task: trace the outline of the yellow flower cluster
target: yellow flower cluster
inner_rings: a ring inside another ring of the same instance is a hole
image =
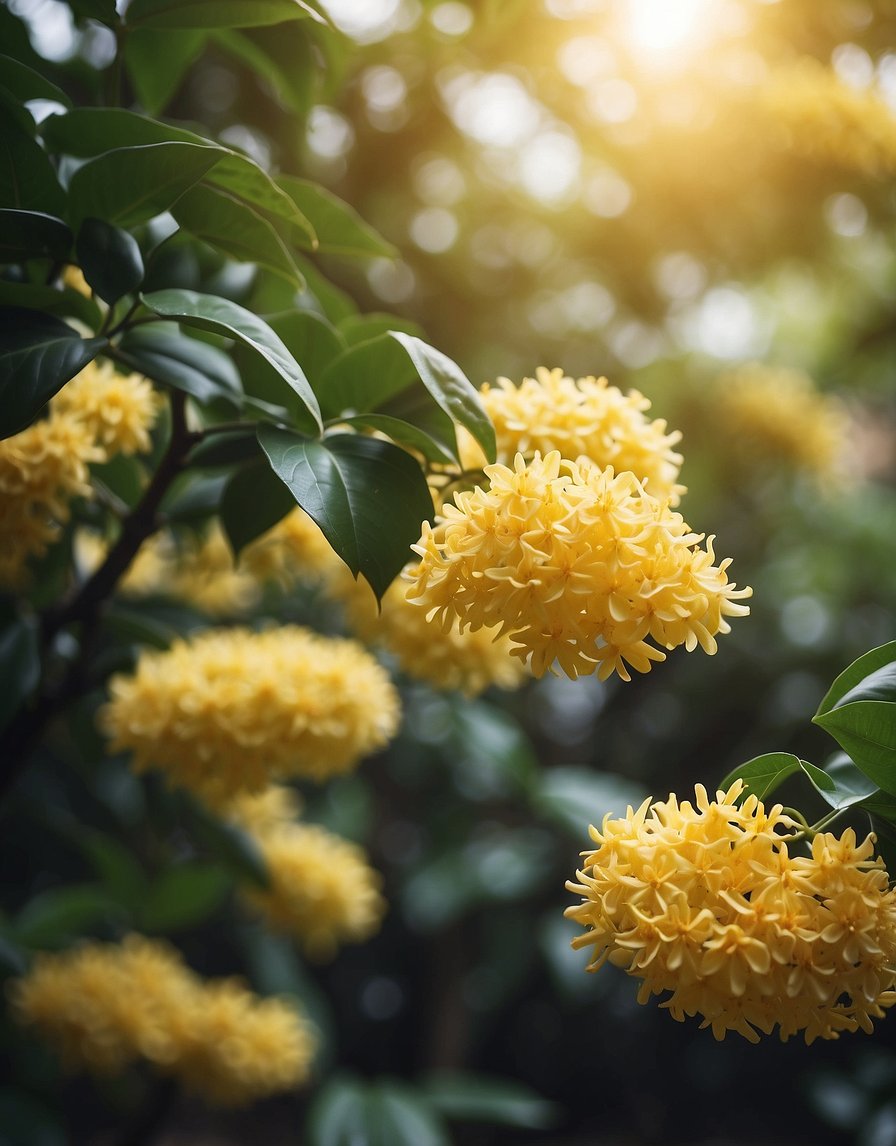
[[[240,792],[261,790],[276,776],[304,776],[320,780],[350,770],[364,756],[385,745],[396,732],[400,717],[399,697],[385,670],[357,642],[324,637],[295,625],[259,632],[242,629],[206,631],[188,640],[178,640],[166,651],[143,651],[133,673],[112,678],[109,702],[100,710],[100,724],[109,737],[111,750],[132,751],[136,769],[161,768],[172,783],[184,786],[215,805]]]
[[[286,589],[297,583],[313,584],[320,583],[326,584],[333,578],[349,571],[334,551],[318,526],[306,512],[297,506],[274,526],[247,546],[240,557],[240,566],[258,580],[276,582]]]
[[[329,958],[343,942],[361,942],[378,930],[386,905],[380,893],[381,877],[368,863],[364,850],[317,825],[294,822],[294,804],[287,790],[274,786],[256,797],[244,797],[230,808],[232,817],[248,829],[256,839],[268,870],[270,885],[266,888],[243,889],[242,896],[272,929],[294,936],[311,958]]]
[[[896,117],[883,99],[871,90],[859,90],[844,83],[831,71],[813,60],[804,60],[798,65],[779,72],[761,92],[762,103],[774,124],[778,125],[786,147],[797,155],[825,164],[857,172],[870,178],[883,178],[896,174]]]
[[[120,944],[85,943],[67,953],[39,954],[31,970],[11,986],[12,1009],[19,1022],[34,1027],[58,1049],[67,1068],[85,1068],[97,1074],[116,1074],[142,1058],[210,1103],[225,1106],[244,1105],[272,1093],[292,1089],[306,1081],[316,1042],[307,1023],[293,1006],[277,998],[260,999],[235,979],[205,981],[185,966],[177,952],[167,944],[131,934]]]
[[[499,463],[485,468],[490,487],[457,493],[414,548],[421,561],[409,570],[407,596],[447,628],[457,620],[462,629],[496,626],[511,638],[516,656],[529,659],[530,670],[539,677],[556,663],[570,678],[596,672],[604,680],[614,672],[629,680],[628,666],[644,673],[670,649],[683,645],[691,652],[698,644],[708,653],[716,652],[715,634],[729,632],[726,616],[745,615],[749,610],[737,601],[752,594],[750,589],[737,590],[725,575],[730,558],[715,566],[711,538],[701,550],[701,539],[668,504],[649,495],[632,473],[599,468],[584,458],[568,462],[555,450],[542,459],[538,454],[528,463],[518,454],[512,469]]]
[[[841,481],[845,477],[844,448],[849,439],[850,425],[846,410],[838,400],[818,393],[808,375],[798,370],[747,364],[725,373],[719,380],[720,421],[727,427],[737,449],[792,465],[807,472],[823,485]]]
[[[616,472],[632,471],[656,498],[667,498],[674,506],[686,488],[676,483],[683,458],[673,448],[681,438],[680,431],[668,432],[665,419],[649,420],[646,413],[652,403],[637,390],[624,393],[603,377],[570,378],[559,369],[537,368],[535,379],[525,378],[518,386],[502,376],[494,387],[486,383],[479,389],[482,401],[496,430],[498,461],[509,465],[518,452],[529,458],[537,451],[543,456],[556,449],[564,458],[576,459],[584,455],[600,467],[612,466]],[[462,436],[464,468],[480,467],[486,459],[469,435]]]
[[[157,400],[148,382],[136,376],[125,377],[115,374],[110,366],[89,365],[51,401],[48,416],[15,435],[0,442],[0,588],[19,588],[25,579],[28,560],[44,554],[70,516],[70,500],[91,495],[88,465],[106,461],[114,454],[149,448],[149,432],[157,414]]]
[[[886,868],[873,855],[873,835],[859,845],[851,828],[841,835],[819,834],[814,838],[810,856],[791,856],[780,830],[795,827],[778,804],[768,810],[752,795],[736,806],[743,789],[740,781],[711,800],[702,785],[696,787],[696,806],[675,797],[629,809],[623,818],[605,817],[600,831],[589,829],[594,845],[569,888],[583,899],[565,913],[586,929],[572,945],[593,948],[591,971],[608,961],[643,980],[638,1001],[670,992],[663,1005],[677,1021],[698,1014],[719,1040],[731,1029],[753,1042],[778,1027],[782,1041],[802,1031],[806,1042],[837,1037],[841,1031],[867,1030],[896,1000],[896,893],[889,890]]]
[[[496,627],[462,630],[456,618],[446,627],[429,622],[425,612],[407,598],[407,584],[401,580],[394,581],[383,597],[379,613],[372,591],[364,581],[355,582],[347,577],[345,589],[341,595],[351,627],[365,642],[378,645],[392,654],[401,670],[410,678],[422,681],[439,691],[458,691],[469,697],[476,696],[493,686],[506,690],[518,688],[529,675],[523,661],[514,656],[511,640]]]

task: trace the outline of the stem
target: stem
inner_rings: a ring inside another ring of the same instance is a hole
[[[185,395],[175,391],[171,397],[171,434],[166,451],[142,498],[123,522],[120,535],[97,570],[70,598],[43,616],[40,636],[44,657],[51,649],[55,638],[67,625],[80,625],[80,656],[71,662],[56,681],[48,680],[46,672],[42,684],[28,706],[22,708],[8,726],[3,736],[0,751],[0,796],[10,787],[24,767],[35,744],[57,713],[91,688],[92,683],[84,668],[86,653],[95,637],[102,606],[126,571],[143,542],[159,528],[159,506],[172,481],[181,471],[185,457],[198,438],[185,425]]]

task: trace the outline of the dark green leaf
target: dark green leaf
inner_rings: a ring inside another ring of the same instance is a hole
[[[201,52],[205,42],[203,31],[143,29],[130,30],[124,45],[124,60],[139,101],[150,114],[161,113],[177,91],[188,69]],[[164,66],[159,65],[164,59]]]
[[[380,432],[407,449],[418,452],[429,461],[444,464],[452,464],[455,460],[455,456],[450,449],[443,445],[423,430],[409,422],[383,414],[369,413],[350,417],[341,417],[336,420],[340,425],[348,425]]]
[[[337,286],[317,269],[313,261],[298,256],[297,261],[307,283],[307,289],[299,298],[299,306],[303,309],[317,313],[326,318],[332,323],[337,324],[348,316],[358,312],[358,307],[349,294]]]
[[[896,825],[896,796],[877,790],[862,801],[860,806],[862,810],[866,811],[874,817]]]
[[[339,355],[345,346],[334,330],[324,319],[312,314],[292,310],[267,317],[268,324],[281,340],[296,361],[302,364],[303,371],[315,386],[329,362]],[[302,406],[297,396],[285,394],[281,379],[273,368],[262,362],[250,351],[237,348],[235,357],[242,374],[247,392],[257,399],[285,405],[293,422],[302,418]]]
[[[726,791],[737,778],[743,780],[745,786],[744,795],[755,794],[761,801],[767,797],[789,776],[800,769],[800,759],[790,753],[772,752],[754,758],[731,771],[720,783],[719,788]]]
[[[197,925],[205,921],[221,906],[231,887],[230,876],[217,864],[190,862],[175,866],[162,873],[151,887],[142,903],[138,905],[141,929],[151,932],[171,932]]]
[[[148,646],[152,648],[167,649],[180,634],[176,626],[169,621],[152,615],[144,600],[139,601],[139,607],[130,607],[117,600],[112,600],[105,606],[103,614],[104,628],[115,638],[121,642]]]
[[[441,1119],[425,1098],[411,1087],[396,1081],[385,1081],[370,1089],[368,1097],[368,1124],[376,1136],[374,1140],[378,1146],[449,1146],[449,1137]]]
[[[299,397],[319,428],[321,424],[320,412],[316,398],[301,368],[280,339],[263,320],[244,308],[226,299],[183,290],[164,290],[144,295],[143,300],[149,308],[164,317],[174,318],[185,324],[235,338],[254,351],[259,358],[273,367],[282,379]]]
[[[338,325],[338,329],[348,346],[353,346],[393,331],[401,331],[421,338],[425,335],[419,324],[392,314],[375,312],[366,314],[348,315]]]
[[[184,229],[225,253],[241,261],[255,263],[282,277],[297,288],[303,286],[303,279],[287,248],[272,225],[244,201],[226,192],[207,185],[197,185],[185,192],[171,209],[172,215]]]
[[[49,156],[35,139],[6,116],[0,117],[0,204],[7,208],[47,213],[55,216],[64,212],[65,196]]]
[[[247,545],[276,524],[295,506],[295,501],[290,491],[263,459],[238,469],[229,480],[224,490],[219,509],[221,522],[236,556]]]
[[[433,508],[421,467],[404,451],[388,442],[354,435],[333,435],[318,442],[272,426],[261,425],[258,430],[259,440],[278,476],[290,489],[298,504],[315,520],[337,553],[356,576],[363,574],[379,599],[410,557],[410,546],[419,538],[422,520],[432,517]]]
[[[280,187],[286,192],[313,227],[319,250],[328,253],[367,257],[397,257],[397,250],[363,220],[351,206],[317,183],[292,176],[281,175],[277,180]]]
[[[0,279],[0,307],[13,306],[76,318],[92,329],[96,329],[100,325],[102,316],[98,306],[93,299],[72,288],[58,289],[54,287],[28,283],[17,283]]]
[[[879,790],[856,766],[848,757],[841,755],[822,769],[804,760],[800,760],[800,766],[815,788],[831,807],[840,810],[862,802],[878,794]]]
[[[69,185],[69,215],[74,224],[91,215],[127,227],[131,227],[169,209],[185,191],[203,177],[222,157],[222,150],[216,147],[176,141],[110,150],[89,160],[74,173]]]
[[[465,699],[451,704],[451,733],[449,743],[454,767],[458,776],[458,784],[466,797],[484,799],[512,796],[527,790],[533,782],[541,782],[542,774],[534,750],[523,728],[515,718],[492,703]]]
[[[860,657],[839,674],[819,706],[816,716],[826,713],[842,701],[845,696],[866,678],[881,669],[896,662],[896,642],[890,642],[871,650]]]
[[[0,209],[0,263],[21,262],[34,257],[49,257],[60,262],[67,257],[73,242],[73,235],[67,224],[57,217],[40,212],[11,209]]]
[[[233,362],[222,350],[180,332],[175,324],[166,323],[135,328],[126,334],[117,351],[116,358],[129,367],[160,383],[187,392],[203,404],[221,398],[238,405],[242,396],[239,376]]]
[[[432,1106],[448,1119],[460,1121],[493,1123],[527,1129],[546,1129],[556,1121],[557,1109],[554,1104],[518,1082],[488,1076],[455,1072],[438,1072],[427,1075],[423,1081],[423,1089]]]
[[[363,1085],[349,1078],[336,1077],[320,1088],[312,1102],[306,1127],[309,1146],[369,1146],[371,1139],[366,1117],[367,1093]]]
[[[612,773],[594,771],[583,766],[570,765],[550,768],[542,773],[531,796],[535,809],[557,821],[576,838],[586,839],[589,825],[599,825],[607,814],[623,815],[628,806],[638,807],[647,794],[639,783]]]
[[[294,23],[258,28],[249,33],[232,30],[224,30],[214,33],[215,40],[222,49],[249,67],[267,85],[271,85],[280,105],[304,117],[314,101],[316,74],[316,58],[306,33],[307,24]]]
[[[93,884],[79,884],[42,892],[30,900],[14,921],[11,929],[14,939],[25,946],[36,948],[59,946],[84,933],[100,921],[107,919],[117,911],[116,905],[102,886]]]
[[[229,480],[229,474],[187,474],[181,481],[174,484],[162,503],[162,509],[167,518],[174,522],[186,522],[205,519],[218,510],[225,486]]]
[[[0,1123],[3,1146],[18,1146],[25,1143],[29,1146],[66,1146],[71,1141],[61,1119],[61,1115],[49,1096],[44,1104],[21,1090],[11,1089],[0,1091]]]
[[[72,838],[84,852],[111,897],[131,910],[140,902],[146,890],[147,880],[140,866],[134,858],[129,849],[113,837],[102,832],[79,824],[72,832]]]
[[[66,107],[71,107],[71,100],[63,90],[47,79],[42,74],[25,64],[6,55],[0,55],[0,87],[3,87],[19,100],[23,102],[36,99],[48,100],[59,103]]]
[[[896,794],[896,702],[862,700],[845,703],[845,696],[833,709],[814,718],[815,722],[833,736],[862,772],[887,793]],[[859,685],[847,695],[860,692],[863,686]]]
[[[118,23],[115,0],[67,0],[76,16],[82,19],[91,18],[114,28]]]
[[[303,0],[134,0],[126,12],[129,27],[212,28],[247,27],[277,24],[300,18],[310,18],[324,23],[320,14]]]
[[[100,219],[90,217],[84,220],[80,228],[76,243],[76,249],[81,268],[88,283],[99,297],[111,305],[126,294],[136,290],[142,282],[144,273],[143,262],[139,246],[131,234]]]
[[[220,819],[196,802],[194,806],[195,830],[197,840],[238,879],[244,880],[263,888],[270,886],[270,876],[261,851],[255,839],[251,834],[234,824]]]
[[[14,617],[0,632],[0,679],[3,683],[0,689],[0,729],[4,728],[21,704],[26,701],[38,684],[41,669],[36,625],[31,618]]]
[[[208,468],[223,466],[230,466],[259,458],[261,453],[254,428],[245,430],[224,431],[210,435],[193,448],[187,458],[187,463],[189,467]]]
[[[69,326],[49,314],[11,307],[2,307],[0,311],[0,438],[5,438],[25,428],[54,394],[91,361],[107,345],[104,338],[83,339]]]

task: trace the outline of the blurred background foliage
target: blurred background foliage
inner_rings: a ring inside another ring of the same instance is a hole
[[[231,883],[252,863],[241,843],[191,801],[105,757],[89,696],[13,793],[1,843],[6,920],[0,954],[15,971],[21,949],[66,946],[76,937],[132,927],[174,937],[191,963],[211,975],[243,969],[256,989],[299,996],[324,1034],[316,1091],[225,1117],[181,1101],[165,1142],[326,1142],[334,1104],[379,1113],[383,1141],[442,1142],[442,1124],[462,1146],[508,1143],[896,1143],[896,1030],[819,1046],[725,1043],[635,1001],[633,984],[610,967],[588,977],[562,917],[563,891],[590,822],[634,799],[715,781],[751,755],[785,749],[822,764],[833,746],[809,720],[832,677],[868,647],[896,637],[896,392],[896,197],[896,7],[888,0],[478,0],[329,0],[322,5],[340,34],[304,20],[273,28],[161,34],[129,49],[155,60],[125,73],[126,96],[156,116],[191,124],[274,169],[318,179],[355,207],[401,254],[358,263],[332,254],[320,259],[330,316],[389,311],[458,361],[474,383],[555,366],[642,390],[682,438],[684,509],[755,592],[750,620],[739,623],[714,660],[677,653],[658,671],[630,682],[546,678],[516,693],[466,700],[404,683],[405,721],[397,742],[353,776],[305,793],[308,817],[366,845],[383,876],[390,908],[380,935],[323,966],[304,962],[295,948],[228,912]],[[11,1079],[0,1099],[0,1141],[54,1145],[115,1124],[139,1099],[142,1078],[93,1086],[65,1078],[39,1046],[3,1028]],[[110,30],[57,0],[10,0],[0,12],[0,41],[14,42],[78,102],[101,102],[114,47]],[[781,407],[765,425],[724,404],[734,368],[754,360],[777,378]],[[800,92],[805,75],[847,90],[885,129],[858,155],[855,124]],[[340,631],[340,610],[309,590],[265,602],[260,613]],[[289,294],[238,269],[217,290],[257,310],[277,311]],[[814,410],[830,396],[843,420],[836,451],[817,464],[801,446],[817,432]],[[207,623],[200,612],[162,601],[145,603],[142,623],[182,632]],[[816,406],[787,405],[789,371],[809,375]],[[205,271],[185,255],[175,273],[194,288]],[[389,1138],[388,1096],[405,1124]]]

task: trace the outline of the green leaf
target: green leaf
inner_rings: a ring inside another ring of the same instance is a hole
[[[418,323],[387,313],[370,312],[365,314],[349,315],[339,322],[338,329],[348,346],[352,346],[367,341],[395,330],[423,338],[424,332]]]
[[[367,1146],[371,1141],[366,1119],[366,1088],[354,1080],[343,1077],[336,1077],[320,1088],[312,1102],[306,1128],[309,1146]]]
[[[330,543],[355,576],[363,574],[379,599],[410,557],[410,546],[419,539],[422,521],[434,514],[431,500],[421,468],[406,452],[388,442],[354,435],[333,435],[318,442],[273,426],[261,425],[258,430],[259,440],[275,472],[289,488],[299,505],[315,520]]]
[[[131,29],[124,43],[124,60],[140,104],[151,114],[160,113],[176,93],[189,67],[200,54],[205,43],[205,36],[202,31],[178,30],[174,31],[145,28]],[[163,59],[165,66],[159,66]]]
[[[362,257],[397,257],[398,251],[359,216],[351,206],[317,183],[292,176],[282,175],[277,178],[278,185],[287,193],[305,217],[310,221],[317,239],[317,247],[321,252]]]
[[[13,922],[11,932],[16,942],[32,948],[57,947],[82,934],[99,922],[115,914],[117,906],[102,886],[94,884],[78,884],[42,892],[29,901]]]
[[[237,557],[244,547],[278,523],[296,505],[292,494],[264,459],[236,471],[225,486],[219,509],[220,520]]]
[[[110,896],[129,909],[141,900],[146,890],[147,880],[140,866],[134,858],[129,849],[113,837],[103,832],[78,824],[71,832],[73,840],[84,852]]]
[[[186,522],[202,520],[217,512],[224,489],[229,479],[229,474],[191,474],[187,473],[171,487],[162,502],[162,511],[171,522]]]
[[[0,55],[0,87],[4,88],[17,99],[23,102],[36,99],[48,100],[59,103],[66,107],[71,107],[71,100],[65,92],[38,72],[25,64],[6,55]]]
[[[516,795],[529,789],[533,783],[542,781],[542,773],[533,748],[523,728],[515,718],[491,702],[465,699],[450,702],[451,722],[448,744],[459,787],[465,796],[474,799],[492,799]]]
[[[0,209],[0,263],[21,262],[34,257],[48,257],[60,262],[65,259],[73,244],[73,235],[67,224],[57,217],[41,212],[12,209]]]
[[[115,0],[67,0],[76,16],[81,19],[92,18],[112,28],[116,27],[119,22],[116,7]]]
[[[448,1119],[466,1122],[485,1122],[527,1129],[545,1129],[556,1123],[558,1107],[529,1088],[515,1081],[481,1075],[445,1071],[428,1074],[423,1081],[423,1090],[432,1106]]]
[[[823,770],[804,760],[800,760],[800,766],[815,788],[831,807],[838,810],[861,804],[870,797],[876,796],[880,789],[845,755],[840,755],[832,762],[828,763]]]
[[[419,452],[428,461],[445,464],[454,464],[455,456],[450,449],[443,445],[429,434],[415,425],[402,419],[383,414],[369,413],[350,417],[341,417],[336,420],[339,425],[348,425],[380,432],[407,449]]]
[[[890,642],[871,650],[860,657],[839,674],[819,706],[816,716],[826,713],[842,701],[845,696],[865,679],[878,670],[896,662],[896,642]]]
[[[223,156],[220,148],[176,141],[110,150],[92,159],[76,170],[69,183],[69,217],[75,224],[90,215],[127,227],[131,227],[169,209],[185,191],[203,177]]]
[[[140,248],[131,234],[100,219],[90,217],[84,220],[80,228],[76,243],[76,250],[81,268],[87,281],[98,296],[111,305],[126,294],[136,290],[143,281],[144,269]]]
[[[391,331],[369,341],[351,347],[329,366],[321,380],[320,391],[325,414],[334,417],[347,410],[354,416],[363,412],[384,412],[380,408],[419,379],[438,408],[450,417],[452,421],[467,428],[492,461],[496,455],[494,430],[476,391],[457,365],[442,353],[416,337],[400,331]]]
[[[799,758],[790,753],[780,752],[774,752],[761,755],[739,766],[732,771],[721,781],[719,788],[726,791],[737,778],[743,780],[745,787],[743,796],[754,794],[761,800],[767,798],[786,778],[799,770],[801,766]]]
[[[53,316],[39,312],[4,306],[0,311],[0,439],[21,431],[32,421],[48,400],[93,359],[108,344],[105,338],[82,339],[72,328]]]
[[[280,276],[298,289],[304,281],[289,251],[272,225],[244,201],[222,190],[199,184],[186,191],[171,209],[172,215],[183,228],[212,246],[240,261],[255,263]]]
[[[5,207],[57,215],[63,213],[65,196],[52,163],[47,153],[33,137],[4,115],[0,117],[0,203]]]
[[[243,430],[224,431],[210,435],[191,450],[187,458],[188,467],[211,468],[222,466],[230,466],[259,458],[261,454],[255,428]]]
[[[205,921],[221,906],[231,887],[230,876],[217,864],[190,862],[172,867],[160,875],[151,887],[139,908],[140,928],[150,932],[172,932],[195,926]]]
[[[586,838],[589,825],[599,825],[606,814],[622,815],[628,806],[638,807],[647,794],[641,786],[629,778],[606,772],[597,772],[583,766],[567,765],[546,769],[540,776],[532,795],[533,806],[539,811],[557,821],[575,838]]]
[[[204,404],[220,398],[238,406],[243,395],[238,372],[227,354],[218,348],[184,334],[172,322],[155,325],[134,328],[126,334],[116,352],[117,360],[157,382],[188,393]]]
[[[314,386],[329,363],[343,351],[344,345],[336,332],[324,319],[309,313],[292,310],[266,317],[266,321],[296,360],[302,364],[303,370]],[[235,358],[244,378],[247,392],[257,399],[287,406],[291,420],[295,421],[302,417],[302,406],[297,396],[284,394],[281,380],[274,369],[258,360],[250,351],[237,348]]]
[[[375,1136],[374,1140],[378,1146],[449,1146],[449,1137],[441,1119],[425,1098],[409,1086],[398,1082],[385,1081],[370,1089],[368,1097],[368,1122]]]
[[[195,833],[198,841],[238,879],[250,882],[258,887],[267,888],[270,884],[270,875],[262,853],[255,839],[251,834],[235,824],[219,819],[196,801],[194,805]]]
[[[71,288],[58,289],[54,287],[30,283],[18,283],[0,279],[0,307],[13,306],[76,318],[92,329],[96,329],[100,325],[102,316],[98,306],[92,299]]]
[[[846,697],[832,709],[813,720],[827,731],[853,760],[860,770],[885,791],[896,795],[896,702],[861,700],[845,703]],[[845,696],[850,696],[862,692],[861,684]],[[888,669],[884,667],[879,671],[889,677]]]
[[[272,366],[283,380],[298,396],[318,427],[321,428],[320,410],[315,396],[301,368],[280,339],[263,320],[244,308],[226,299],[184,290],[163,290],[144,295],[142,300],[150,309],[164,317],[173,318],[187,325],[235,338],[253,351],[264,362]]]
[[[316,82],[316,57],[306,32],[307,24],[293,23],[255,29],[249,34],[231,29],[213,32],[215,41],[225,52],[235,57],[247,66],[266,84],[272,87],[278,101],[283,107],[304,117],[314,101]]]
[[[318,22],[325,23],[321,14],[303,0],[134,0],[127,11],[128,27],[213,28],[248,27],[277,24],[300,18],[310,18]]]
[[[20,706],[34,690],[39,682],[41,670],[37,630],[32,618],[14,617],[0,631],[0,712],[0,729],[4,728]]]

